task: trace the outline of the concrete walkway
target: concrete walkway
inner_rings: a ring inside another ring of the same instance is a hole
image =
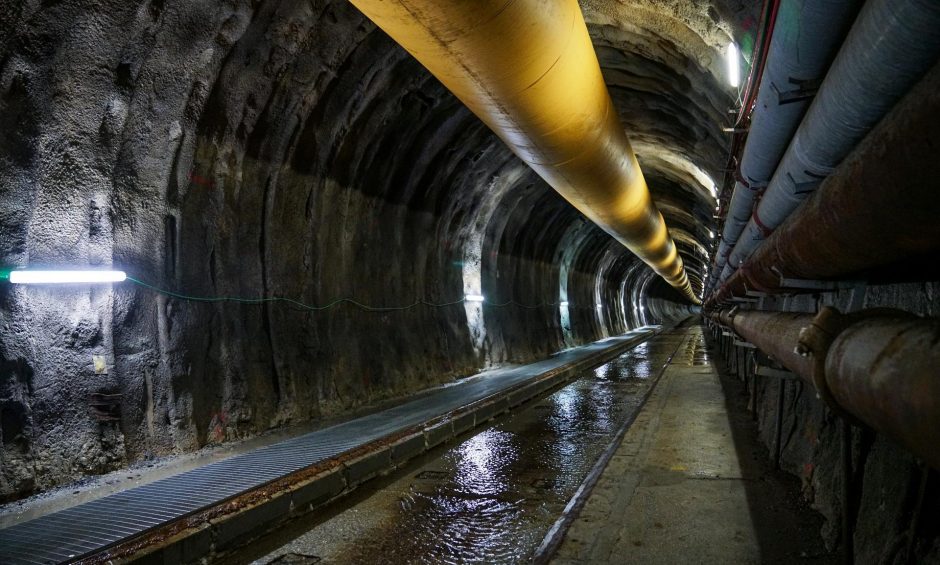
[[[819,540],[796,541],[801,515],[810,512],[795,501],[794,489],[780,489],[781,473],[772,470],[752,437],[750,445],[742,445],[742,430],[734,430],[736,419],[752,425],[748,418],[729,416],[728,403],[716,366],[708,360],[701,328],[695,327],[685,350],[676,355],[650,399],[634,422],[555,556],[553,563],[751,563],[817,561]]]

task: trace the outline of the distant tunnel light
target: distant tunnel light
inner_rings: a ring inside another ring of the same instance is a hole
[[[126,279],[126,273],[121,271],[85,270],[21,270],[10,272],[9,277],[10,282],[16,284],[51,284],[74,283],[94,283],[121,282]]]
[[[468,302],[483,302],[485,299],[483,295],[475,294],[467,294],[464,299]]]
[[[740,66],[738,49],[735,43],[731,42],[728,46],[726,54],[727,64],[728,80],[731,86],[736,88],[740,86]]]

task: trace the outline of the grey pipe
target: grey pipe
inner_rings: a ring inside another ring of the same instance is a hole
[[[731,252],[752,214],[756,194],[767,186],[773,174],[810,103],[810,97],[794,98],[800,89],[810,88],[824,77],[861,4],[860,0],[783,0],[780,4],[746,144],[741,158],[740,173],[744,180],[735,184],[719,245],[712,282],[721,273]]]
[[[741,160],[741,174],[752,189],[767,186],[810,103],[811,98],[793,98],[798,91],[819,84],[833,60],[861,5],[860,0],[784,0],[780,4],[767,62],[757,100],[757,105]]]
[[[940,0],[869,0],[864,6],[754,213],[728,259],[728,263],[734,270],[753,253],[770,232],[782,223],[819,185],[892,107],[929,69],[940,54]]]

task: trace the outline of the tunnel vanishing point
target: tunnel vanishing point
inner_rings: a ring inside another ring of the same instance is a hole
[[[926,0],[0,0],[0,563],[940,563],[940,1]]]

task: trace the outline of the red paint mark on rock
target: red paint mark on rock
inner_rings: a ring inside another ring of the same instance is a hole
[[[226,436],[225,425],[227,422],[227,415],[223,412],[218,412],[213,415],[209,425],[209,431],[207,440],[211,443],[220,443],[224,441]]]
[[[210,188],[214,186],[214,181],[206,177],[201,176],[191,171],[189,177],[189,179],[193,184]]]

